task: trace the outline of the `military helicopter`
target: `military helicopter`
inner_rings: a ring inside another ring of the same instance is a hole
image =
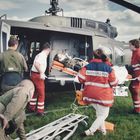
[[[63,16],[63,9],[58,7],[58,0],[50,0],[51,8],[45,11],[45,15],[33,18],[26,22],[3,19],[0,19],[0,52],[6,51],[7,47],[8,38],[12,35],[17,35],[19,39],[19,50],[24,56],[30,69],[34,59],[34,58],[39,52],[41,47],[43,43],[48,42],[51,44],[51,48],[52,50],[49,56],[48,63],[47,71],[48,81],[51,82],[59,82],[63,85],[65,82],[69,82],[73,81],[73,75],[61,71],[56,69],[52,69],[53,60],[56,54],[63,52],[67,53],[72,58],[78,58],[79,60],[88,61],[93,58],[93,50],[98,48],[102,48],[106,53],[111,60],[114,65],[122,65],[130,63],[130,59],[131,53],[128,47],[127,43],[116,41],[114,37],[117,37],[117,28],[109,24],[109,19],[105,22],[97,21],[89,19],[80,18],[74,17],[67,17]],[[57,16],[57,12],[62,12],[62,16]]]

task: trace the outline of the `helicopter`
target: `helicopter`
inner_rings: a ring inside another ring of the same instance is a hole
[[[8,38],[12,35],[18,36],[19,42],[19,46],[18,51],[23,54],[25,58],[30,69],[33,63],[34,58],[40,51],[41,46],[46,42],[49,42],[51,45],[51,52],[49,56],[47,61],[48,65],[47,66],[46,73],[48,78],[48,82],[60,82],[61,85],[63,85],[67,82],[72,82],[74,78],[74,75],[62,71],[57,69],[52,68],[54,57],[59,53],[63,53],[67,54],[72,58],[76,58],[80,61],[86,62],[90,61],[93,57],[93,50],[98,48],[102,48],[110,59],[114,65],[122,65],[129,64],[131,56],[132,55],[127,43],[115,40],[118,34],[117,28],[113,26],[109,23],[109,19],[105,22],[97,21],[89,19],[84,18],[72,17],[67,17],[63,16],[63,9],[58,7],[58,0],[50,0],[51,7],[45,11],[45,15],[33,18],[28,21],[19,21],[3,19],[0,19],[0,54],[7,49]],[[62,13],[62,17],[57,15],[58,11]]]

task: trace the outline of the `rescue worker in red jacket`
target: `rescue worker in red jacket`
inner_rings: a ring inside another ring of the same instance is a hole
[[[35,90],[36,89],[33,97],[30,102],[29,107],[30,111],[36,112],[34,111],[36,111],[38,116],[42,116],[44,113],[44,109],[45,93],[45,85],[44,81],[46,77],[45,73],[47,66],[47,58],[49,54],[51,49],[50,50],[50,46],[49,43],[45,43],[42,47],[42,51],[37,55],[36,55],[33,65],[31,69],[31,79],[33,82],[35,86]]]
[[[133,69],[131,74],[133,78],[136,78],[140,76],[140,41],[137,39],[133,39],[135,40],[130,40],[129,42],[129,46],[132,51],[132,55],[131,62],[132,69]],[[129,89],[131,93],[133,101],[134,107],[133,113],[138,114],[140,114],[140,78],[137,79],[133,81],[132,80],[129,86]]]
[[[94,135],[94,133],[97,129],[101,131],[104,136],[106,134],[105,123],[105,119],[108,117],[110,108],[112,106],[113,102],[113,91],[112,87],[117,85],[117,81],[118,81],[115,76],[114,70],[107,64],[106,63],[106,58],[107,58],[103,52],[102,49],[98,49],[94,51],[94,59],[90,61],[90,63],[81,69],[78,74],[78,78],[80,82],[84,84],[83,97],[83,99],[86,103],[91,104],[96,111],[96,119],[88,130],[87,130],[83,133],[85,137],[86,136]]]

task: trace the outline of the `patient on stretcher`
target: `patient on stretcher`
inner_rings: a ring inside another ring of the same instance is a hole
[[[57,61],[61,63],[66,67],[70,66],[69,65],[69,61],[71,58],[67,53],[63,52],[61,53],[59,53],[55,55],[53,60]]]
[[[73,58],[66,53],[64,52],[60,53],[59,53],[55,55],[53,60],[54,60],[52,64],[52,68],[54,68],[66,73],[72,75],[76,75],[79,70],[84,66],[89,63],[87,62],[82,59],[75,57]]]

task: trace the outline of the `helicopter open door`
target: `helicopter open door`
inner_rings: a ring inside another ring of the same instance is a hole
[[[8,40],[10,36],[10,32],[11,28],[10,25],[2,21],[0,23],[0,53],[6,50],[7,50],[8,44]]]

